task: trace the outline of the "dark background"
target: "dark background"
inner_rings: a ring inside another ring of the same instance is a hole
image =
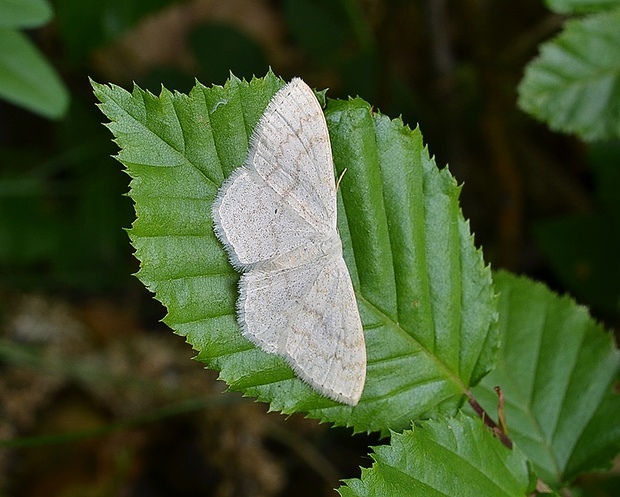
[[[619,221],[620,143],[586,144],[574,137],[553,133],[517,109],[517,85],[540,43],[558,33],[565,19],[548,11],[540,1],[500,2],[429,0],[192,0],[55,0],[53,22],[27,33],[61,75],[72,97],[67,115],[53,122],[0,100],[0,437],[25,446],[0,449],[0,495],[23,496],[191,495],[238,496],[333,495],[339,478],[359,477],[359,466],[370,466],[367,445],[380,442],[376,437],[354,436],[344,429],[331,430],[301,416],[284,417],[235,394],[221,394],[225,386],[193,360],[191,348],[159,322],[165,311],[131,274],[138,269],[125,231],[134,218],[126,174],[112,157],[117,152],[95,103],[87,77],[131,88],[133,81],[157,94],[162,86],[187,93],[197,77],[204,85],[223,84],[231,71],[238,77],[262,76],[269,68],[287,80],[298,75],[318,89],[329,87],[328,97],[361,96],[384,114],[401,117],[412,128],[418,125],[440,168],[447,165],[462,187],[462,210],[493,268],[504,268],[545,281],[553,290],[570,293],[608,326],[618,328],[620,303]],[[605,495],[606,482],[594,476],[585,482]]]

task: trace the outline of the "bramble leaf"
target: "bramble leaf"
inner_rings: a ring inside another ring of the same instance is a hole
[[[158,97],[136,87],[131,94],[115,86],[93,85],[120,150],[118,157],[132,178],[130,194],[135,203],[137,218],[129,233],[141,266],[138,277],[169,310],[164,321],[198,350],[198,359],[220,372],[229,387],[270,403],[272,408],[287,413],[301,411],[319,419],[353,427],[358,431],[383,431],[405,428],[412,420],[442,413],[454,414],[467,391],[492,367],[497,344],[495,299],[489,269],[484,263],[458,205],[459,188],[447,169],[439,171],[423,146],[421,133],[377,113],[364,100],[328,100],[326,112],[337,176],[346,168],[338,193],[338,227],[343,243],[344,256],[351,273],[365,331],[368,361],[367,380],[361,401],[354,409],[321,396],[295,376],[282,358],[261,351],[241,335],[235,316],[238,276],[213,232],[211,205],[223,180],[245,161],[250,134],[272,96],[284,83],[269,72],[266,77],[246,82],[233,77],[222,87],[207,88],[197,83],[188,96],[163,90]]]
[[[524,111],[545,122],[554,130],[577,134],[587,141],[620,137],[620,7],[583,18],[569,21],[560,35],[541,46],[539,56],[527,66],[524,77],[519,86],[519,105]]]
[[[525,456],[517,449],[511,450],[502,445],[480,421],[460,414],[456,418],[426,421],[401,434],[392,433],[390,445],[375,447],[371,456],[374,460],[373,467],[362,469],[361,479],[345,480],[346,485],[338,489],[342,497],[393,496],[418,495],[428,497],[523,497],[533,490],[533,483]]]
[[[473,391],[477,399],[489,413],[495,412],[496,398],[494,387],[499,385],[504,393],[506,416],[510,437],[532,462],[539,476],[549,485],[557,489],[567,484],[578,475],[586,471],[605,467],[620,449],[620,395],[612,388],[620,373],[620,353],[614,345],[612,336],[590,317],[586,309],[567,297],[559,297],[543,285],[503,272],[495,274],[496,289],[500,292],[499,310],[502,343],[497,367]]]

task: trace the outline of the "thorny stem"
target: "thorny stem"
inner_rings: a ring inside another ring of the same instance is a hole
[[[469,403],[474,410],[483,421],[484,424],[491,429],[493,433],[504,445],[512,450],[513,444],[506,432],[505,421],[504,423],[503,395],[500,388],[496,386],[495,390],[498,394],[499,399],[498,412],[501,425],[498,425],[488,414],[477,401],[469,390],[467,393]]]

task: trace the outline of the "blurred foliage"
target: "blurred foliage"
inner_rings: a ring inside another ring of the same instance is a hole
[[[568,288],[582,301],[589,302],[597,308],[612,313],[620,308],[620,238],[620,200],[616,192],[620,182],[620,142],[615,142],[594,144],[589,148],[588,161],[592,169],[595,191],[595,206],[591,211],[566,215],[538,221],[533,225],[535,235],[552,268],[564,285]]]
[[[68,104],[68,93],[56,72],[37,48],[27,36],[17,30],[17,28],[33,28],[49,22],[52,14],[49,4],[44,0],[0,0],[0,97],[48,118],[59,118],[65,114]]]
[[[98,290],[115,285],[126,279],[132,265],[122,227],[128,225],[132,210],[130,201],[122,196],[126,188],[124,176],[110,166],[109,156],[114,152],[114,147],[101,139],[100,124],[86,102],[75,100],[66,119],[55,129],[57,150],[52,154],[41,148],[19,147],[3,147],[3,166],[0,170],[0,265],[3,283],[20,288],[57,289],[57,288]]]
[[[52,16],[52,10],[47,0],[3,0],[0,4],[0,26],[4,27],[27,28],[31,28],[39,26],[49,21]]]
[[[607,8],[618,6],[620,3],[618,0],[546,0],[545,2],[549,8],[557,12],[566,14],[571,13],[579,13],[597,11]]]
[[[620,8],[616,8],[569,21],[559,35],[541,46],[539,56],[526,67],[524,78],[519,87],[519,106],[525,111],[545,122],[554,130],[576,134],[586,141],[620,138],[620,123],[617,115],[620,103]]]
[[[180,0],[58,0],[55,2],[58,27],[58,35],[63,42],[67,58],[78,66],[84,63],[84,59],[91,55],[92,51],[114,41],[146,16]]]
[[[244,34],[230,26],[222,24],[205,23],[199,26],[189,34],[189,46],[199,65],[197,78],[202,81],[224,82],[231,73],[249,75],[257,75],[265,73],[268,69],[268,65],[260,47]]]

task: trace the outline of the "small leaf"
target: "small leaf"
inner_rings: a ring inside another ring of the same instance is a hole
[[[544,121],[554,130],[577,134],[589,141],[620,136],[620,8],[568,22],[563,32],[555,38],[541,46],[539,57],[527,66],[524,77],[519,86],[519,105],[523,110]]]
[[[39,51],[25,35],[17,31],[6,28],[0,28],[0,97],[49,118],[59,118],[66,112],[69,100],[68,93],[56,72]]]
[[[51,20],[53,12],[47,0],[2,0],[0,3],[0,27],[25,28],[31,28],[43,25]]]
[[[235,316],[238,274],[232,268],[213,232],[211,206],[222,180],[245,161],[251,132],[274,93],[284,84],[270,72],[265,78],[245,82],[233,77],[222,87],[196,86],[188,96],[163,90],[158,98],[135,87],[131,95],[118,87],[93,84],[120,149],[119,157],[132,178],[130,194],[135,203],[137,218],[129,233],[142,267],[137,275],[168,309],[165,321],[199,351],[198,359],[221,372],[221,376],[232,388],[271,403],[271,409],[287,412],[303,411],[316,418],[354,427],[357,431],[384,431],[405,428],[413,419],[440,413],[455,413],[468,389],[492,367],[497,343],[495,300],[490,277],[458,206],[459,188],[447,169],[439,171],[423,146],[421,134],[374,112],[369,104],[358,98],[347,102],[328,99],[326,113],[337,174],[347,169],[339,188],[338,227],[343,242],[344,256],[351,273],[366,337],[368,362],[367,381],[361,401],[354,409],[320,396],[295,376],[282,358],[259,350],[241,335]]]
[[[502,272],[495,275],[496,287],[500,293],[499,311],[502,342],[497,369],[489,374],[473,392],[488,413],[494,412],[497,400],[493,389],[497,384],[502,388],[510,437],[533,463],[540,477],[549,485],[557,489],[584,471],[604,467],[620,448],[620,396],[612,391],[612,382],[617,378],[620,364],[620,353],[614,346],[612,337],[588,315],[587,310],[566,297],[558,297],[541,284]]]
[[[375,447],[372,456],[374,462],[371,468],[362,469],[361,479],[345,480],[346,485],[338,490],[342,497],[389,496],[422,495],[426,497],[481,497],[524,496],[534,488],[525,456],[518,450],[511,450],[502,445],[483,425],[481,421],[459,414],[456,418],[427,421],[401,434],[392,433],[390,446]]]

